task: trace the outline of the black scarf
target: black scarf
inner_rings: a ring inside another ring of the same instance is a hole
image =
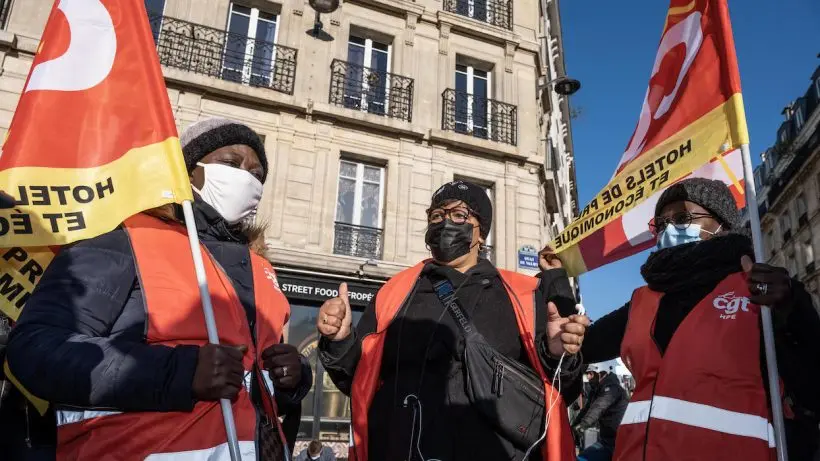
[[[671,293],[693,290],[706,287],[710,289],[715,286],[729,274],[741,271],[741,259],[743,255],[754,256],[752,242],[747,236],[739,233],[728,233],[703,241],[681,245],[653,252],[641,269],[641,273],[649,288],[656,292]]]

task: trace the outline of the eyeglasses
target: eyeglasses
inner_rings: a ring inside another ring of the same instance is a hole
[[[472,212],[468,209],[459,207],[449,209],[437,208],[436,209],[428,210],[428,222],[432,224],[440,223],[446,219],[448,219],[455,224],[464,224],[472,216],[479,217],[476,213]]]
[[[711,218],[712,215],[705,213],[700,213],[680,212],[669,217],[665,216],[657,216],[649,222],[649,227],[655,234],[659,234],[666,229],[669,224],[673,225],[677,228],[682,230],[688,228],[691,224],[693,220],[701,218]]]

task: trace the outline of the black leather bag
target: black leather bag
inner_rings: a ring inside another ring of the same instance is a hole
[[[434,282],[434,287],[439,299],[461,329],[465,340],[463,355],[463,371],[465,375],[466,392],[471,404],[475,408],[496,427],[497,431],[519,449],[525,451],[537,443],[542,436],[545,422],[545,395],[542,380],[536,372],[495,350],[477,330],[457,299],[452,283],[448,279]]]

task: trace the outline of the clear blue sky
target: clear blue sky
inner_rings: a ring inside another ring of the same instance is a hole
[[[625,2],[590,0],[561,0],[561,9],[567,74],[582,81],[582,89],[572,97],[572,104],[583,111],[572,125],[581,207],[597,194],[610,178],[636,124],[665,18],[668,2],[663,0],[640,0]],[[757,163],[760,153],[773,143],[778,128],[783,119],[780,113],[784,106],[804,93],[810,84],[809,78],[820,61],[816,56],[820,51],[820,0],[730,0],[729,4],[736,44],[753,154]],[[581,276],[583,302],[593,320],[619,307],[628,300],[633,290],[643,284],[638,270],[648,254],[641,254]]]

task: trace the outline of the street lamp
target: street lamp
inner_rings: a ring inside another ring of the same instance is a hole
[[[553,90],[558,94],[568,96],[577,92],[581,87],[580,81],[564,76],[562,76],[545,83],[538,85],[540,90],[553,85]]]
[[[339,0],[309,0],[309,6],[316,11],[314,25],[311,34],[314,38],[318,38],[323,32],[323,25],[320,19],[320,14],[328,14],[337,10],[340,4]]]

